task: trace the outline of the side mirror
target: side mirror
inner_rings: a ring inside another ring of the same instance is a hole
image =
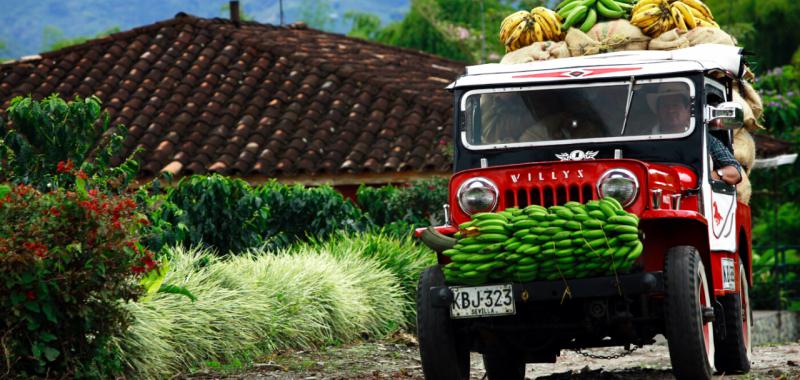
[[[716,106],[706,106],[706,113],[705,118],[711,130],[732,130],[740,128],[744,125],[744,114],[742,105],[736,102],[724,102],[715,107]]]

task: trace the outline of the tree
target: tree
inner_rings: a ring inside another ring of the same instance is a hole
[[[346,35],[353,37],[372,40],[376,39],[381,27],[381,19],[376,15],[365,12],[350,11],[345,13],[344,19],[352,25],[350,30]]]
[[[490,0],[473,1],[447,0],[412,0],[410,9],[403,19],[380,28],[378,17],[370,14],[350,12],[346,16],[346,20],[352,20],[352,26],[349,35],[371,39],[387,44],[421,50],[455,60],[472,63],[486,61],[497,61],[505,51],[497,37],[502,19],[518,7],[539,6],[543,0],[525,0],[520,4],[513,6],[511,1]]]
[[[305,22],[310,27],[322,30],[327,30],[335,25],[335,19],[332,17],[333,11],[329,0],[303,0],[300,7],[300,12],[299,19]]]
[[[119,32],[120,28],[116,26],[105,30],[93,36],[80,36],[72,38],[67,38],[59,28],[48,24],[43,31],[43,51],[52,51],[79,44],[91,39],[104,37],[113,33]]]
[[[800,2],[792,0],[708,0],[705,2],[712,10],[716,19],[725,30],[731,32],[744,47],[756,55],[750,59],[756,71],[762,72],[775,67],[790,63],[793,55],[800,44],[800,18],[796,17],[800,12]]]

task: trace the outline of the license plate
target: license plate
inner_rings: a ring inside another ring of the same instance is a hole
[[[449,287],[455,296],[451,308],[451,318],[471,318],[491,316],[510,315],[515,314],[515,306],[511,284],[496,285],[473,287]]]
[[[734,259],[728,258],[721,258],[721,259],[723,290],[735,290],[736,286],[735,275],[735,263]]]

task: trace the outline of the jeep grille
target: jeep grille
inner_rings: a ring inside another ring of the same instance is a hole
[[[548,185],[525,187],[505,190],[504,197],[505,208],[512,207],[524,207],[531,204],[535,204],[547,207],[554,205],[561,205],[567,202],[572,201],[583,203],[596,198],[596,196],[593,185],[588,183],[582,184],[565,184],[552,186]]]

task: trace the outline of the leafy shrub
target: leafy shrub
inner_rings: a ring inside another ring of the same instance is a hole
[[[356,198],[358,203],[362,208],[371,222],[378,226],[384,226],[399,222],[404,222],[419,227],[443,223],[443,216],[442,205],[448,204],[448,178],[434,178],[414,181],[404,187],[395,187],[390,185],[377,188],[361,185],[357,191]]]
[[[138,194],[139,202],[148,211],[148,218],[152,221],[147,240],[152,249],[178,244],[186,246],[200,245],[213,248],[222,253],[237,252],[267,244],[273,248],[284,247],[307,236],[324,237],[338,231],[355,231],[364,229],[363,215],[358,208],[329,186],[306,188],[299,185],[284,185],[273,181],[254,188],[243,181],[218,175],[208,176],[194,176],[184,178],[174,187],[161,194],[157,188],[142,189]]]
[[[225,363],[237,360],[244,355],[255,356],[264,355],[275,350],[291,348],[309,349],[333,342],[351,341],[365,333],[378,336],[391,332],[401,321],[403,300],[401,291],[394,276],[376,262],[356,253],[332,252],[326,249],[303,246],[274,252],[256,251],[218,259],[210,250],[170,248],[170,268],[165,281],[190,289],[197,297],[196,303],[182,297],[157,294],[149,301],[128,303],[126,307],[135,318],[135,323],[117,343],[131,377],[148,378],[164,378],[211,361]]]
[[[119,354],[110,343],[110,338],[124,331],[130,319],[119,302],[134,299],[142,292],[135,279],[156,266],[151,253],[141,248],[137,241],[137,231],[146,221],[137,215],[134,202],[130,198],[104,195],[91,190],[84,196],[79,193],[58,189],[43,194],[26,185],[18,185],[0,201],[0,276],[3,280],[0,286],[0,347],[6,360],[0,362],[0,373],[15,373],[36,376],[91,378],[109,378],[120,370]]]
[[[263,243],[264,232],[268,226],[269,208],[245,181],[214,174],[210,176],[192,176],[181,179],[175,187],[167,192],[166,196],[157,195],[150,197],[144,192],[140,192],[139,200],[149,212],[149,217],[153,222],[148,240],[157,249],[165,245],[182,244],[186,246],[201,245],[214,247],[223,253],[238,251],[257,246]]]
[[[108,115],[102,113],[99,99],[93,96],[83,99],[77,97],[68,103],[55,94],[39,102],[29,97],[15,97],[7,111],[13,127],[7,129],[4,123],[0,124],[0,177],[17,184],[29,184],[43,191],[72,186],[76,182],[92,182],[97,189],[119,191],[125,189],[138,170],[138,163],[131,158],[112,168],[111,159],[119,151],[126,132],[125,127],[117,126],[115,132],[110,134],[106,144],[97,146],[102,134],[109,129]]]
[[[326,185],[317,187],[306,188],[300,185],[284,185],[275,181],[271,181],[258,188],[258,194],[269,208],[270,212],[270,222],[266,231],[274,247],[280,247],[304,238],[309,235],[320,239],[338,231],[358,231],[364,228],[363,214],[356,206],[331,187]]]

